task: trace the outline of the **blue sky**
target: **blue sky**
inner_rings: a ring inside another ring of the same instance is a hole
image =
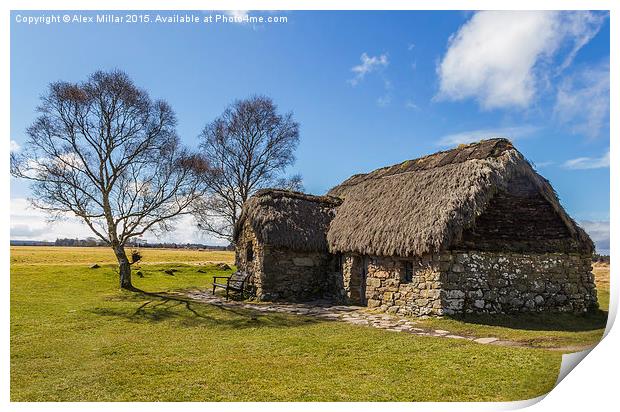
[[[565,208],[597,241],[600,249],[608,249],[609,193],[609,19],[606,13],[586,12],[359,12],[249,12],[249,16],[286,16],[287,23],[135,24],[25,24],[17,19],[61,13],[13,11],[11,26],[11,140],[15,151],[24,143],[26,127],[34,120],[38,99],[52,80],[81,81],[97,69],[122,69],[154,97],[168,100],[178,115],[178,133],[187,145],[197,146],[199,131],[235,99],[263,93],[272,97],[282,111],[292,111],[301,125],[301,141],[292,172],[301,173],[306,191],[321,194],[348,176],[448,148],[460,143],[498,135],[512,138],[519,149],[555,187]],[[71,219],[60,225],[49,225],[41,213],[27,208],[28,185],[13,178],[11,189],[11,239],[54,239],[58,236],[88,236],[88,231]],[[208,242],[212,240],[187,229],[167,235],[170,240]],[[201,18],[219,12],[191,12]]]

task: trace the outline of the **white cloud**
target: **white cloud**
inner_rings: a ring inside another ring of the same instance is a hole
[[[585,230],[595,243],[597,252],[605,254],[609,254],[610,244],[610,221],[584,221],[586,220],[578,222],[581,227]]]
[[[21,148],[21,147],[16,141],[11,139],[10,142],[10,152],[19,152]]]
[[[570,13],[565,13],[562,25],[566,33],[566,37],[570,39],[570,50],[559,68],[559,72],[570,66],[578,51],[590,41],[599,31],[604,21],[608,16],[607,14],[584,12],[574,12]]]
[[[40,227],[34,228],[29,225],[25,224],[15,224],[11,225],[10,232],[10,238],[14,240],[39,240],[38,238],[48,234],[48,230],[44,227]]]
[[[354,78],[349,80],[349,83],[354,86],[363,80],[367,74],[388,66],[389,62],[388,59],[387,54],[382,54],[378,56],[369,56],[365,52],[360,56],[361,64],[355,66],[350,70],[356,74]]]
[[[539,162],[533,162],[536,169],[537,168],[542,168],[551,166],[555,164],[555,162],[551,161],[541,161]]]
[[[22,220],[30,218],[41,219],[46,219],[46,213],[39,209],[33,207],[27,199],[23,198],[10,198],[10,207],[11,223],[14,224],[14,219],[18,219]]]
[[[489,109],[508,107],[526,108],[536,95],[539,84],[546,75],[544,70],[550,67],[550,58],[563,49],[570,48],[559,69],[562,70],[569,65],[576,54],[599,30],[606,16],[587,12],[517,11],[483,11],[477,13],[454,34],[449,39],[448,48],[437,69],[440,83],[437,99],[458,100],[472,98],[477,100],[482,108]]]
[[[175,230],[155,237],[151,234],[147,234],[143,237],[150,243],[165,242],[182,243],[200,243],[210,245],[228,245],[228,241],[213,237],[198,228],[195,219],[190,215],[182,215],[175,220],[174,224]]]
[[[418,108],[418,106],[410,99],[405,102],[405,108],[413,110],[417,110]]]
[[[93,232],[77,217],[67,217],[61,221],[55,222],[50,222],[46,213],[39,209],[32,207],[29,201],[23,198],[11,198],[10,203],[10,238],[14,240],[28,240],[53,241],[59,238],[84,238],[94,236]],[[193,217],[185,215],[178,218],[175,223],[176,230],[155,237],[152,233],[146,233],[143,237],[151,243],[162,242],[191,243],[199,243],[211,245],[227,245],[226,241],[212,237],[198,230]]]
[[[455,146],[459,144],[463,144],[475,142],[494,137],[505,137],[513,141],[528,136],[540,129],[538,127],[530,125],[524,125],[526,126],[511,127],[482,129],[467,131],[446,135],[439,138],[437,144],[438,146],[447,147]]]
[[[227,15],[234,19],[234,22],[242,24],[244,24],[248,22],[249,12],[248,10],[230,10],[225,12]]]
[[[88,227],[75,217],[68,217],[59,222],[50,222],[46,213],[39,209],[32,207],[27,199],[21,198],[12,198],[10,201],[10,231],[11,239],[20,240],[39,240],[52,241],[58,238],[84,238],[93,235]]]
[[[561,83],[558,89],[554,109],[554,118],[560,122],[567,125],[573,133],[582,134],[591,138],[599,136],[609,123],[610,95],[610,79],[608,62],[597,66],[587,67],[568,77]]]
[[[610,153],[609,151],[601,157],[581,157],[573,159],[568,160],[562,165],[568,169],[591,169],[608,168],[610,165]]]

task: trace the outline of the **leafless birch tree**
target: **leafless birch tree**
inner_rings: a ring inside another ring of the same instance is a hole
[[[31,180],[33,205],[50,213],[53,218],[72,214],[82,219],[94,234],[112,248],[118,261],[121,288],[135,290],[131,281],[131,264],[125,251],[128,241],[149,231],[169,231],[174,218],[189,212],[188,206],[203,192],[200,176],[207,170],[207,164],[201,157],[182,148],[175,131],[176,120],[174,112],[165,101],[152,101],[147,92],[135,86],[125,73],[119,71],[105,72],[99,71],[90,76],[87,81],[80,83],[59,82],[51,84],[38,109],[39,116],[27,130],[28,140],[22,151],[11,156],[11,172],[14,176]]]
[[[299,125],[293,118],[292,113],[279,114],[276,106],[270,98],[263,96],[255,96],[248,99],[236,101],[212,122],[206,125],[201,134],[203,155],[210,160],[210,167],[203,176],[208,190],[207,194],[193,204],[194,215],[201,229],[222,239],[232,240],[232,231],[237,220],[242,206],[249,197],[258,190],[264,188],[281,188],[293,190],[302,190],[302,184],[300,175],[288,177],[284,176],[286,169],[295,162],[294,152],[299,142]]]

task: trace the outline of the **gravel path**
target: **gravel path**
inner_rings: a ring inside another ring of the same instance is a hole
[[[183,293],[183,295],[193,300],[218,306],[234,307],[263,312],[272,312],[314,317],[325,320],[346,322],[352,324],[377,328],[396,333],[406,333],[419,336],[427,336],[451,339],[468,340],[479,344],[531,348],[527,343],[499,339],[491,336],[463,336],[446,330],[421,328],[414,318],[375,312],[365,307],[357,306],[335,305],[327,301],[317,301],[301,303],[257,303],[228,300],[213,294],[209,291],[196,290]],[[574,351],[576,348],[549,348],[554,350],[567,351]]]

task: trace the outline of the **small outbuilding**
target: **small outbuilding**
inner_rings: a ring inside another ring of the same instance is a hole
[[[333,272],[335,267],[334,256],[329,253],[326,237],[326,233],[337,206],[341,204],[341,199],[329,196],[315,196],[297,192],[269,189],[259,191],[247,201],[238,220],[234,233],[234,239],[236,247],[236,266],[250,274],[251,292],[260,300],[290,300],[295,301],[322,298],[336,298],[338,287],[332,283],[335,279]]]
[[[567,312],[581,313],[597,308],[596,291],[591,270],[593,243],[586,233],[567,215],[552,187],[506,139],[490,139],[351,177],[329,191],[326,197],[279,191],[260,192],[246,203],[236,233],[238,266],[254,273],[254,284],[259,298],[297,300],[328,297],[347,303],[366,305],[390,312],[414,315],[445,315],[461,313]]]

